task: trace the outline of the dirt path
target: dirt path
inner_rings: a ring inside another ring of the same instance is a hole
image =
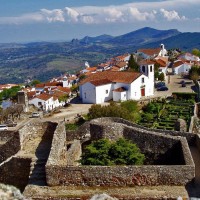
[[[70,106],[69,107],[60,109],[61,112],[53,115],[54,116],[48,117],[46,117],[42,118],[42,121],[50,121],[54,122],[63,121],[65,118],[65,121],[69,120],[70,121],[74,120],[74,117],[78,115],[77,114],[83,115],[88,113],[88,111],[92,104],[70,104]]]

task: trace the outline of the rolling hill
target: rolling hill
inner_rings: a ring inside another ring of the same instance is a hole
[[[160,46],[161,43],[164,43],[167,49],[174,48],[179,48],[185,51],[190,51],[194,48],[200,48],[200,33],[182,33],[175,29],[167,30],[158,30],[147,27],[122,35],[114,37],[109,35],[103,35],[92,37],[87,36],[80,40],[74,39],[70,42],[39,42],[24,44],[19,44],[15,43],[9,44],[0,44],[0,84],[7,83],[23,83],[25,79],[29,78],[32,79],[38,79],[42,81],[45,81],[53,77],[59,76],[67,71],[74,73],[82,67],[84,67],[84,62],[88,61],[92,66],[105,61],[105,60],[114,56],[129,52],[130,53],[135,51],[140,48],[152,48]]]

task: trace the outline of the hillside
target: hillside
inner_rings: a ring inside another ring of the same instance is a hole
[[[84,67],[84,62],[88,61],[91,66],[98,64],[114,56],[129,52],[133,52],[140,48],[147,48],[158,47],[162,43],[164,43],[167,49],[174,48],[179,48],[185,51],[190,51],[194,48],[200,48],[200,33],[182,33],[174,29],[168,30],[158,30],[147,27],[123,35],[114,37],[107,35],[103,35],[92,37],[87,36],[80,40],[74,39],[70,42],[59,42],[55,43],[49,42],[39,42],[24,44],[18,44],[14,43],[8,44],[0,44],[0,84],[7,83],[23,83],[27,78],[34,79],[38,79],[42,81],[45,81],[53,77],[59,76],[67,71],[74,73]]]

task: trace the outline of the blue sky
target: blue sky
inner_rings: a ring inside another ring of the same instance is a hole
[[[87,35],[92,36],[96,36],[101,34],[120,35],[146,26],[158,29],[177,29],[183,32],[200,32],[200,0],[151,0],[147,1],[139,0],[132,1],[130,0],[82,0],[31,0],[0,0],[0,43],[11,42],[51,41],[65,41],[70,40],[73,38],[81,38]]]

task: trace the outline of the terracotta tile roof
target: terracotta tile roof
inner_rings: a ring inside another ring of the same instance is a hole
[[[141,65],[150,65],[155,64],[155,62],[151,60],[142,60],[142,61],[138,63]]]
[[[112,69],[111,67],[110,71],[120,71],[120,68],[114,65],[113,67],[112,65]]]
[[[127,90],[123,87],[119,87],[121,88],[118,88],[112,91],[119,92],[123,92]]]
[[[43,93],[35,97],[36,98],[40,99],[45,101],[51,98],[53,96]]]
[[[154,61],[160,65],[160,67],[166,67],[167,65],[167,63],[160,59],[156,59],[156,61]]]
[[[147,55],[151,56],[158,55],[160,53],[161,49],[159,48],[155,48],[157,49],[141,49],[137,50],[137,52],[141,52]]]
[[[130,84],[131,83],[135,80],[140,76],[142,75],[142,73],[136,72],[123,72],[107,71],[103,71],[105,72],[100,72],[93,74],[92,74],[83,80],[82,80],[80,84],[82,85],[82,84],[93,81],[106,80],[107,78],[107,84],[108,82],[108,81],[113,82],[126,83]]]
[[[58,81],[54,82],[50,82],[37,84],[36,85],[35,87],[38,88],[51,87],[55,87],[60,85],[61,87],[62,83],[60,82],[56,82]]]
[[[60,97],[64,95],[67,95],[61,91],[57,90],[55,92],[54,90],[53,96],[55,96],[59,98]]]
[[[163,57],[162,56],[158,56],[154,59],[157,60],[158,59],[164,61],[166,63],[170,62],[169,61],[168,57],[167,56]]]
[[[123,61],[119,62],[117,62],[116,65],[117,66],[121,68],[127,66],[127,63]]]
[[[44,88],[45,86],[45,84],[43,83],[39,83],[41,84],[36,84],[35,87],[38,88]]]
[[[97,69],[97,67],[88,67],[87,70],[90,71],[96,71]]]
[[[102,79],[100,80],[96,80],[90,81],[90,83],[96,86],[104,85],[112,83],[112,81],[107,79]]]
[[[33,98],[36,94],[36,91],[29,91],[31,92],[27,92],[28,99],[29,99]]]
[[[59,90],[65,93],[70,93],[71,92],[70,88],[66,87],[64,87],[58,86],[56,90]]]
[[[180,60],[177,61],[173,63],[173,67],[177,67],[183,64],[184,64],[184,62]]]

